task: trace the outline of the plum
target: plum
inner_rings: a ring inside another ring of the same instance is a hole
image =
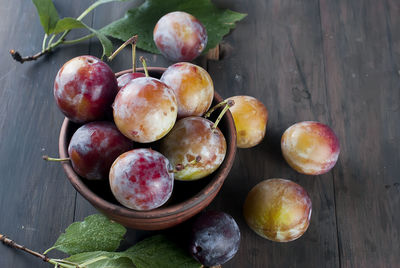
[[[189,116],[201,116],[210,108],[214,95],[214,88],[212,80],[208,72],[199,66],[185,62],[181,62],[169,66],[162,76],[160,80],[173,89],[176,95],[178,104],[178,118],[181,118]]]
[[[167,58],[173,61],[190,61],[199,56],[206,46],[208,38],[206,30],[199,20],[190,14],[180,11],[176,11],[167,14],[160,18],[155,27],[153,33],[154,42],[162,54]]]
[[[160,139],[168,133],[174,125],[177,117],[177,102],[174,92],[166,85],[157,79],[149,77],[141,77],[130,81],[127,85],[120,90],[117,95],[113,104],[113,112],[115,124],[124,135],[134,141],[142,143],[148,143]]]
[[[78,123],[83,123],[103,119],[111,109],[111,105],[118,91],[118,87],[116,78],[109,66],[96,57],[86,55],[73,58],[64,64],[58,72],[55,79],[54,88],[54,94],[56,102],[61,111],[72,121]]]
[[[194,221],[191,232],[190,245],[190,252],[195,259],[205,266],[213,266],[225,263],[234,257],[239,248],[240,242],[240,230],[235,220],[229,214],[218,211],[208,211],[203,213]]]
[[[120,133],[114,124],[110,122],[102,121],[104,122],[94,122],[88,123],[82,126],[73,134],[68,147],[68,151],[73,169],[81,176],[87,179],[92,180],[108,179],[109,170],[112,164],[117,157],[123,153],[132,149],[133,147],[133,142]]]
[[[195,180],[203,178],[216,170],[220,166],[224,159],[226,154],[226,140],[222,133],[218,128],[214,127],[214,123],[204,118],[203,117],[188,117],[178,120],[173,128],[167,136],[161,140],[160,148],[160,152],[166,156],[173,166],[181,165],[185,168],[175,173],[175,179],[180,180]],[[195,161],[195,163],[191,164],[196,158],[200,158],[200,161]]]
[[[132,80],[141,77],[145,77],[145,74],[140,72],[133,72],[131,73],[127,73],[122,75],[117,78],[118,86],[118,88],[119,90],[127,84]]]
[[[116,199],[123,205],[134,210],[150,210],[161,206],[170,198],[173,188],[174,177],[168,159],[158,152],[150,149],[141,148],[132,150],[124,153],[117,158],[112,165],[109,175],[109,179],[111,190]]]
[[[227,99],[228,100],[234,100],[235,105],[230,108],[235,123],[237,134],[237,147],[242,148],[248,148],[253,147],[259,144],[263,139],[265,135],[267,122],[268,118],[268,112],[264,104],[255,98],[250,96],[234,96]]]
[[[286,242],[294,240],[300,237],[307,229],[309,225],[312,209],[312,204],[308,194],[301,186],[289,180],[281,179],[269,179],[259,183],[251,189],[246,198],[243,211],[244,217],[249,227],[259,235],[270,240],[280,242]]]
[[[288,128],[284,133],[281,140],[281,147],[284,158],[291,167],[300,173],[311,175],[315,175],[324,174],[334,167],[337,161],[340,151],[340,145],[337,137],[330,127],[324,124],[312,121],[306,121],[297,123]]]

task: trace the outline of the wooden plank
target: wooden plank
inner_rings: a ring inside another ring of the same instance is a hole
[[[217,62],[209,62],[209,71],[214,80],[216,89],[225,97],[236,95],[251,95],[262,101],[269,110],[269,121],[265,140],[255,148],[238,150],[235,164],[225,184],[212,207],[223,210],[233,215],[238,222],[242,233],[242,240],[239,254],[223,267],[337,267],[339,262],[338,256],[334,198],[332,173],[316,177],[300,175],[292,170],[283,160],[280,149],[280,139],[283,131],[293,123],[305,120],[315,120],[325,123],[329,123],[330,112],[327,108],[328,99],[326,94],[321,30],[318,1],[272,1],[257,1],[250,5],[245,5],[240,1],[217,1],[219,5],[243,12],[248,13],[248,17],[225,39],[228,50],[222,60]],[[304,236],[293,242],[287,243],[276,243],[263,239],[250,230],[244,221],[242,211],[244,200],[249,190],[262,180],[275,177],[288,178],[302,185],[309,193],[313,203],[313,212],[309,229]]]
[[[400,36],[399,19],[400,3],[396,1],[331,1],[321,0],[321,16],[323,29],[327,87],[333,127],[339,134],[341,141],[341,154],[338,165],[334,172],[340,253],[342,267],[397,267],[400,260],[399,224],[400,220],[399,208],[400,202],[399,189],[400,160],[399,156],[400,142],[399,106],[400,96],[400,81],[399,77],[400,61]]]
[[[50,247],[55,241],[61,232],[73,221],[74,207],[76,192],[66,178],[60,165],[56,163],[47,163],[41,159],[42,154],[58,155],[58,136],[63,117],[55,103],[53,95],[53,85],[55,76],[58,70],[65,61],[79,54],[88,53],[88,44],[66,48],[38,61],[21,64],[12,60],[7,50],[13,48],[20,51],[24,56],[35,53],[41,49],[43,33],[34,5],[29,1],[8,1],[0,0],[0,16],[1,20],[0,35],[0,44],[2,51],[0,58],[0,172],[2,176],[0,188],[0,232],[26,246],[41,252]],[[49,267],[46,263],[25,253],[0,245],[0,267]],[[61,16],[78,15],[91,1],[61,1],[55,1],[56,7],[60,10]]]

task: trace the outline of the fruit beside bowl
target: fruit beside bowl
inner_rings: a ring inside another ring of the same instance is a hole
[[[84,179],[77,174],[73,169],[69,161],[62,163],[64,169],[68,178],[77,191],[95,207],[110,218],[130,228],[146,230],[156,230],[168,228],[176,225],[188,219],[196,214],[209,205],[219,191],[227,176],[232,166],[236,151],[236,132],[232,115],[228,112],[223,117],[218,126],[225,137],[226,141],[226,155],[220,167],[214,172],[203,179],[189,182],[185,181],[175,181],[174,189],[171,197],[165,205],[148,211],[143,211],[133,210],[120,205],[111,192],[108,180],[100,181],[92,181]],[[63,123],[60,133],[59,146],[60,157],[64,158],[68,157],[68,146],[73,133],[78,129],[79,125],[66,118]],[[160,78],[163,73],[166,69],[154,67],[148,69],[151,77]],[[215,92],[212,106],[224,100]],[[155,149],[159,146],[158,142],[147,143],[145,147]],[[116,78],[131,71],[133,70],[126,70],[116,74]],[[144,71],[139,68],[138,71]]]

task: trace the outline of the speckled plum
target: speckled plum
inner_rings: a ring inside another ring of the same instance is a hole
[[[305,121],[303,122],[297,123],[288,128],[284,133],[281,140],[281,147],[283,155],[289,165],[294,169],[300,173],[311,175],[315,175],[324,174],[334,167],[337,161],[340,151],[340,145],[337,137],[330,127],[324,124],[312,121]]]
[[[240,231],[236,222],[233,217],[226,213],[218,211],[208,211],[199,215],[194,222],[192,226],[190,241],[190,251],[193,257],[202,264],[208,267],[219,265],[225,263],[234,257],[239,248],[240,242]]]
[[[177,117],[177,103],[175,95],[172,89],[157,79],[148,77],[137,78],[131,81],[119,91],[113,104],[113,112],[115,124],[124,135],[134,141],[142,143],[147,143],[155,141],[162,138],[172,129]]]
[[[229,100],[233,100],[235,104],[229,109],[234,119],[237,135],[237,147],[242,148],[248,148],[253,147],[259,144],[263,139],[265,135],[268,118],[268,112],[264,104],[255,98],[250,96],[234,96],[227,99]]]
[[[87,179],[92,180],[108,179],[109,171],[112,164],[117,157],[123,153],[132,149],[133,147],[133,142],[120,133],[114,124],[110,122],[102,121],[104,122],[94,122],[88,123],[82,126],[73,134],[68,147],[68,151],[73,169],[81,176]]]
[[[173,89],[176,95],[178,104],[178,118],[181,118],[189,116],[201,116],[210,108],[214,94],[214,88],[212,79],[206,70],[196,65],[185,62],[181,62],[169,66],[160,79],[172,89]]]
[[[90,56],[80,56],[72,59],[64,64],[57,74],[55,79],[54,88],[54,94],[56,102],[61,111],[72,121],[78,123],[83,123],[103,119],[111,109],[111,105],[118,91],[117,81],[115,76],[109,66],[96,57]]]
[[[212,127],[214,123],[202,117],[187,117],[177,121],[174,127],[168,135],[161,141],[160,152],[166,156],[173,166],[181,165],[186,168],[175,173],[175,179],[180,180],[195,180],[203,178],[215,171],[222,163],[226,154],[226,141],[221,131],[217,128],[213,129]],[[200,156],[200,161],[194,164],[189,164],[199,156]]]
[[[259,235],[270,240],[280,242],[286,242],[294,240],[302,236],[307,229],[310,221],[312,209],[312,203],[307,192],[299,185],[289,180],[281,179],[269,179],[258,183],[248,194],[245,201],[243,211],[244,217],[249,227]]]
[[[153,209],[162,206],[171,196],[173,188],[174,177],[168,159],[158,152],[150,149],[134,149],[123,154],[116,159],[111,168],[109,178],[111,190],[116,199],[123,205],[131,209],[144,211]]]
[[[199,56],[206,46],[208,38],[206,30],[199,20],[190,14],[186,13],[187,12],[175,11],[167,14],[160,18],[155,27],[153,33],[154,42],[162,54],[167,58],[173,61],[190,61]]]

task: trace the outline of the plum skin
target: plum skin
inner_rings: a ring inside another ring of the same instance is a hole
[[[177,102],[174,92],[166,85],[157,79],[149,77],[142,77],[132,80],[118,92],[113,104],[113,115],[115,123],[118,128],[125,136],[134,141],[142,143],[147,143],[155,141],[162,138],[171,130],[175,123],[177,116]]]
[[[103,119],[111,109],[111,105],[118,90],[117,81],[115,75],[112,71],[109,66],[96,57],[84,55],[72,59],[65,63],[58,72],[55,79],[54,88],[54,96],[57,104],[61,111],[72,121],[78,123],[83,123]]]
[[[162,54],[167,58],[173,61],[191,61],[201,54],[206,46],[208,38],[206,30],[199,20],[190,14],[180,11],[176,11],[167,14],[160,18],[155,27],[153,33],[153,38],[156,45]]]
[[[171,168],[168,159],[158,152],[150,149],[141,148],[132,150],[124,153],[117,158],[112,165],[109,175],[109,179],[111,190],[116,199],[124,206],[135,210],[146,211],[162,206],[170,197],[172,193],[174,180],[173,174],[170,170]]]
[[[185,62],[180,62],[169,66],[162,76],[160,80],[166,84],[172,89],[173,89],[176,95],[178,104],[178,118],[181,118],[191,116],[201,116],[210,108],[214,95],[214,89],[213,82],[208,72],[199,66]]]
[[[204,265],[209,267],[225,263],[234,257],[239,248],[240,242],[240,230],[236,222],[233,217],[226,213],[218,211],[207,211],[199,215],[194,222],[192,226],[189,248],[190,252],[194,258]]]
[[[164,139],[161,140],[160,148],[160,152],[166,156],[173,166],[180,164],[186,168],[175,173],[175,179],[184,181],[195,180],[203,178],[215,171],[222,163],[226,154],[226,140],[222,133],[218,128],[212,129],[214,123],[204,118],[192,116],[194,117],[188,117],[178,120],[173,128]],[[193,164],[188,164],[200,156],[200,162]]]
[[[120,133],[113,123],[104,121],[93,122],[88,123],[78,128],[71,138],[68,148],[68,153],[70,157],[72,166],[76,173],[85,178],[91,180],[103,180],[108,179],[109,169],[116,158],[123,153],[132,149],[133,147],[133,142]]]
[[[122,75],[117,78],[118,87],[118,91],[119,90],[127,84],[132,80],[141,77],[145,77],[145,74],[140,72],[136,72],[134,73],[127,73]]]
[[[340,151],[340,146],[338,138],[332,130],[326,125],[318,122],[310,121],[305,121],[294,124],[285,131],[281,139],[281,147],[283,156],[289,165],[298,172],[309,175],[318,175],[326,173],[333,168],[337,161]]]
[[[230,108],[235,124],[237,135],[237,147],[242,148],[250,148],[255,146],[259,144],[263,139],[265,135],[268,118],[268,111],[262,102],[253,97],[249,96],[234,96],[227,99],[228,100],[233,100],[235,104]]]
[[[299,185],[289,180],[281,179],[269,179],[259,183],[251,189],[246,198],[243,209],[243,214],[247,224],[252,230],[262,237],[277,242],[287,242],[292,241],[302,236],[309,226],[312,210],[312,203],[307,192]]]

